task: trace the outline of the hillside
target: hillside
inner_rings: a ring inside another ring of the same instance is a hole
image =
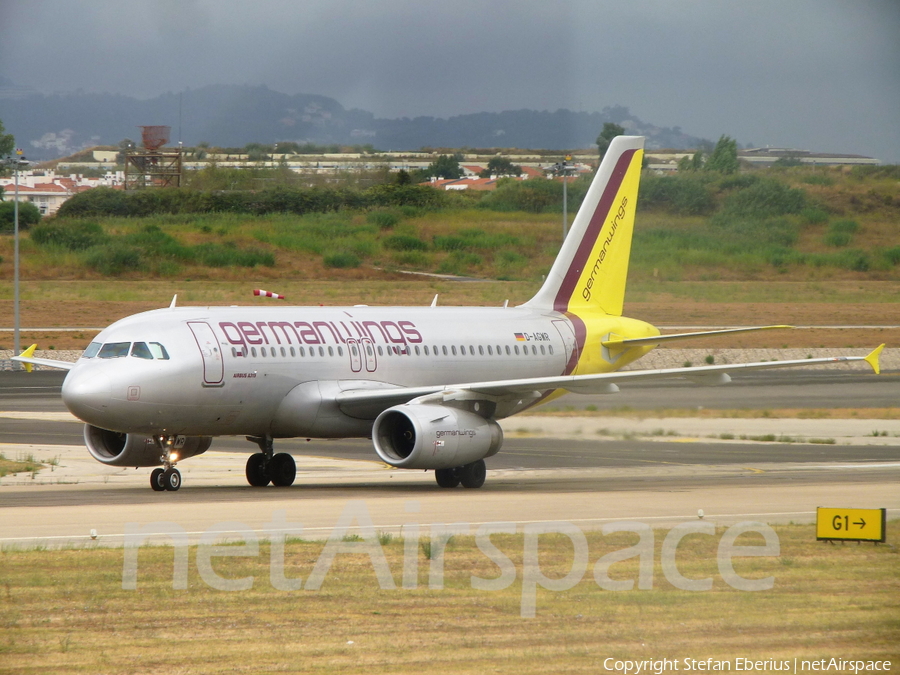
[[[605,122],[614,122],[648,138],[648,148],[694,148],[700,139],[682,133],[679,128],[659,127],[635,117],[626,107],[615,105],[596,113],[524,110],[477,113],[446,118],[425,117],[393,119],[378,118],[364,110],[345,108],[333,98],[309,94],[288,95],[262,86],[215,85],[141,100],[120,95],[80,93],[44,95],[38,93],[0,99],[0,118],[30,159],[49,161],[95,145],[115,145],[125,138],[140,138],[139,125],[167,125],[172,127],[172,141],[191,146],[204,142],[221,147],[242,147],[248,143],[261,141],[351,145],[368,144],[382,150],[413,150],[422,147],[509,147],[563,149],[592,147]]]
[[[148,191],[130,194],[100,188],[71,198],[56,217],[37,225],[23,241],[23,276],[34,279],[162,278],[183,279],[243,279],[249,272],[259,279],[386,279],[402,271],[537,282],[550,266],[560,244],[561,185],[538,180],[506,183],[490,193],[449,193],[418,186],[381,185],[366,189],[278,185],[258,191]],[[798,167],[725,176],[705,172],[643,177],[630,270],[631,280],[681,281],[694,280],[895,280],[900,278],[900,187],[896,167],[860,168],[849,171]],[[11,278],[11,240],[0,238],[0,278]],[[581,178],[570,185],[569,213],[574,214],[590,178]]]

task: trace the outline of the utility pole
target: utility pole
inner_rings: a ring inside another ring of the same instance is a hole
[[[20,297],[19,280],[20,276],[19,253],[19,173],[21,165],[26,163],[22,149],[16,149],[16,157],[8,161],[13,164],[15,173],[14,206],[14,335],[13,350],[15,356],[21,352],[20,345]],[[18,362],[14,362],[13,369],[19,369]]]
[[[567,200],[567,176],[572,167],[569,163],[572,159],[571,155],[566,155],[563,161],[556,164],[544,170],[546,170],[562,176],[563,186],[563,200],[562,211],[563,215],[562,222],[562,233],[564,242],[567,235],[568,225]]]

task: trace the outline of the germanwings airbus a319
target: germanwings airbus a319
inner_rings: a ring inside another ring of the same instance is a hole
[[[438,486],[478,488],[486,481],[485,459],[499,452],[504,437],[497,421],[565,393],[611,393],[629,381],[681,377],[703,384],[722,384],[731,380],[725,371],[806,366],[826,362],[867,361],[877,373],[881,346],[866,357],[841,357],[645,371],[616,372],[662,343],[686,338],[771,327],[747,328],[661,336],[653,325],[621,316],[643,154],[643,137],[614,138],[543,286],[531,300],[515,308],[399,307],[175,307],[145,312],[117,321],[99,334],[75,364],[33,357],[34,345],[15,360],[69,370],[62,386],[62,401],[85,424],[84,439],[89,452],[98,462],[115,466],[154,467],[150,480],[153,490],[178,490],[182,479],[175,463],[207,451],[214,436],[240,435],[259,445],[246,464],[247,481],[254,486],[291,486],[297,469],[290,453],[274,453],[273,439],[292,437],[327,438],[371,437],[378,457],[393,468],[434,470]]]

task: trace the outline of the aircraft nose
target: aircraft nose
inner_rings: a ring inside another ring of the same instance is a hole
[[[63,382],[62,391],[62,398],[65,405],[73,415],[82,419],[93,417],[99,412],[104,412],[109,404],[111,396],[111,381],[105,374],[90,371],[84,372],[71,371]]]

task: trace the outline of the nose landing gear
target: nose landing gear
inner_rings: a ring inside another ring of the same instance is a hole
[[[247,436],[247,440],[256,443],[261,451],[250,456],[247,461],[246,468],[246,475],[249,485],[256,487],[265,487],[271,482],[274,486],[286,487],[293,484],[296,474],[296,466],[293,457],[287,453],[274,453],[273,440],[271,436],[259,437],[253,437]]]
[[[182,481],[180,472],[175,467],[175,463],[178,458],[178,453],[174,450],[175,436],[158,436],[154,438],[162,453],[160,460],[165,468],[156,468],[151,472],[150,481],[151,488],[155,491],[177,491],[181,486]]]

